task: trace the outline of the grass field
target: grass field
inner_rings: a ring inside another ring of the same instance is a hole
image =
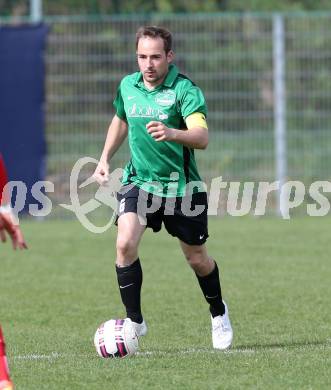
[[[210,322],[207,307],[192,273],[185,263],[175,239],[170,237],[163,231],[157,235],[147,232],[143,241],[140,254],[144,270],[143,309],[150,333],[140,342],[140,352],[134,357],[122,360],[100,359],[93,348],[93,336],[98,324],[112,317],[123,317],[124,313],[118,293],[113,263],[114,257],[115,228],[103,235],[94,235],[86,231],[76,222],[24,222],[23,226],[30,248],[27,252],[12,252],[8,243],[0,248],[1,263],[0,286],[1,291],[0,320],[5,333],[10,368],[17,390],[108,389],[114,388],[145,389],[331,389],[331,321],[330,288],[331,274],[330,218],[306,218],[287,221],[268,218],[228,218],[209,221],[211,237],[208,243],[210,253],[217,258],[222,272],[223,292],[228,304],[235,334],[233,347],[229,352],[214,351],[211,347]]]

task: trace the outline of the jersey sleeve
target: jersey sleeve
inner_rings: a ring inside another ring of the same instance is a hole
[[[204,96],[201,90],[197,86],[193,85],[189,87],[183,95],[181,103],[181,116],[185,119],[190,115],[197,112],[204,114],[205,118],[207,115],[207,108]]]
[[[4,162],[1,153],[0,155],[0,206],[8,203],[8,194],[3,193],[3,190],[8,181],[7,174]]]
[[[119,85],[116,96],[113,102],[113,105],[116,111],[116,114],[120,119],[125,120],[126,120],[126,115],[124,107],[124,103],[121,91],[121,85]]]

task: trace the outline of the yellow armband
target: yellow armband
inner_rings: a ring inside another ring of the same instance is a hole
[[[187,117],[185,121],[188,129],[196,127],[202,127],[208,129],[207,123],[206,120],[205,115],[199,112],[195,112]]]

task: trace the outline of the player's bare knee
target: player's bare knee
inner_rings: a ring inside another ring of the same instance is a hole
[[[192,268],[194,268],[205,262],[204,255],[202,251],[198,250],[194,250],[194,251],[187,253],[185,253],[185,256],[187,261]]]
[[[133,258],[137,250],[136,246],[132,241],[132,240],[125,238],[118,238],[117,241],[116,247],[118,256],[122,257],[123,258],[131,258],[133,255]]]
[[[214,263],[213,261],[208,255],[205,248],[202,246],[197,246],[193,248],[190,248],[190,250],[185,250],[184,253],[187,261],[190,266],[198,275],[202,276],[206,275],[210,273],[214,267]]]
[[[196,257],[193,256],[188,259],[187,258],[188,263],[193,270],[196,270],[202,263],[200,259]]]

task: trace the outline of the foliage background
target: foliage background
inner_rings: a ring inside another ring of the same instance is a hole
[[[45,15],[95,14],[137,13],[160,12],[182,12],[186,13],[195,12],[204,12],[227,11],[233,12],[252,11],[286,11],[331,10],[331,2],[328,0],[321,0],[317,1],[311,0],[252,0],[248,2],[241,0],[203,0],[205,1],[193,0],[189,1],[183,0],[151,0],[147,1],[143,0],[114,0],[110,1],[104,0],[43,0],[43,11]],[[5,16],[22,14],[26,14],[29,7],[29,0],[0,0],[0,12],[1,16]]]

